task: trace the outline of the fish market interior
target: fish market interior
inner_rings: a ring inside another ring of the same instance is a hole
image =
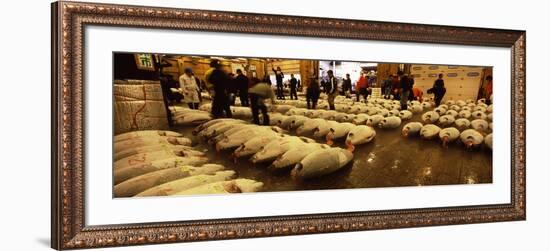
[[[492,67],[370,62],[352,62],[320,60],[153,54],[147,53],[113,53],[113,123],[114,133],[113,156],[113,194],[114,198],[129,197],[287,191],[442,185],[484,184],[492,182],[492,138],[493,122]]]

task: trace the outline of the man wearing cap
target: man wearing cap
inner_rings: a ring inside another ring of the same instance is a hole
[[[327,85],[328,89],[327,89],[329,108],[330,106],[330,110],[335,110],[335,106],[334,101],[338,93],[338,85],[336,77],[334,75],[332,70],[328,70],[327,72],[328,78]]]
[[[207,87],[212,90],[211,95],[213,94],[212,108],[211,112],[214,118],[219,118],[223,117],[225,111],[225,117],[231,118],[232,115],[229,104],[229,100],[227,94],[227,90],[229,79],[227,75],[221,68],[221,65],[218,59],[213,59],[210,63],[211,69],[207,71],[205,75],[205,79],[207,83]]]
[[[179,77],[180,89],[181,93],[183,96],[183,102],[188,104],[189,108],[194,109],[198,109],[200,100],[199,97],[199,88],[196,79],[192,74],[192,68],[186,68],[183,74]]]
[[[269,125],[269,119],[267,107],[265,104],[265,99],[270,99],[273,106],[275,102],[275,94],[273,90],[269,84],[261,82],[257,79],[253,80],[254,85],[250,88],[249,88],[248,92],[250,96],[250,104],[254,123],[260,125],[259,116],[259,110],[261,110],[263,118],[263,125]]]
[[[400,96],[400,100],[401,110],[407,110],[407,103],[412,86],[411,85],[410,79],[407,74],[400,72],[400,87],[401,91]]]

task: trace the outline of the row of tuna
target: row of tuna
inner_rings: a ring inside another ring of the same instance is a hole
[[[286,134],[284,130],[277,126],[262,126],[250,124],[238,119],[229,119],[225,118],[212,120],[197,127],[193,132],[198,137],[215,146],[217,151],[228,150],[233,151],[232,156],[236,162],[238,158],[249,157],[252,163],[271,163],[268,168],[272,170],[285,170],[292,169],[291,174],[293,178],[300,179],[305,179],[317,177],[329,174],[338,170],[345,166],[353,160],[353,152],[337,147],[332,147],[326,144],[321,144],[310,138],[299,136],[293,136]]]
[[[467,129],[461,132],[458,128],[453,127],[441,128],[436,125],[432,124],[423,124],[419,122],[411,122],[402,127],[402,135],[406,137],[417,135],[425,139],[431,139],[439,137],[442,142],[443,146],[447,147],[449,143],[454,141],[460,138],[460,141],[469,149],[475,147],[481,146],[483,144],[490,149],[492,149],[492,140],[493,138],[492,133],[485,135],[477,130],[471,129]]]
[[[191,140],[176,132],[155,130],[137,131],[120,134],[114,137],[114,153],[113,157],[114,165],[114,197],[144,196],[187,195],[201,194],[224,193],[255,192],[262,188],[263,183],[248,179],[237,178],[234,170],[224,170],[224,166],[216,164],[208,164],[209,160],[204,153],[193,148]]]

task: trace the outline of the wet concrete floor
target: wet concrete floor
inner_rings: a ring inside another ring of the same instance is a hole
[[[292,179],[289,175],[290,171],[272,172],[266,168],[271,163],[253,164],[244,158],[235,163],[230,155],[232,151],[215,152],[214,147],[200,141],[195,147],[206,152],[212,163],[222,164],[228,169],[235,170],[240,178],[254,179],[264,183],[263,191],[286,191],[332,189],[367,188],[384,187],[467,184],[492,183],[492,152],[487,148],[468,150],[458,140],[450,144],[448,148],[443,148],[439,139],[425,140],[417,136],[406,138],[401,136],[401,128],[406,123],[420,120],[420,115],[415,115],[412,120],[406,121],[397,129],[384,129],[376,128],[376,136],[374,140],[366,144],[356,146],[354,153],[354,160],[345,167],[336,172],[320,178],[298,181]],[[195,127],[187,126],[181,126],[172,129],[192,138],[191,130]],[[336,141],[336,146],[345,148],[343,141]],[[302,135],[312,138],[312,135]],[[324,143],[320,138],[318,142]],[[289,133],[294,135],[294,130]]]

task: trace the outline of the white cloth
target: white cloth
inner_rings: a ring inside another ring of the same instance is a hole
[[[187,74],[184,74],[179,77],[179,81],[181,88],[181,92],[184,97],[183,100],[184,103],[198,103],[200,102],[199,95],[199,88],[195,77],[186,75]]]

